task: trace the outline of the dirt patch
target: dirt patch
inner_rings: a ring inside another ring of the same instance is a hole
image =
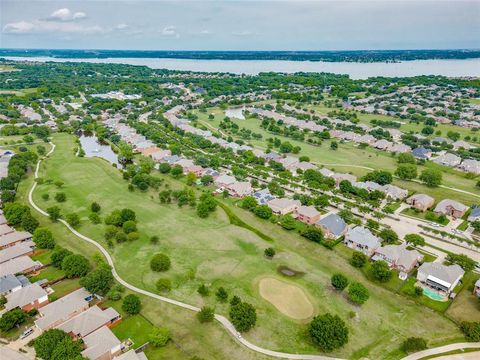
[[[306,273],[298,271],[297,271],[286,266],[282,265],[277,268],[277,272],[282,275],[284,276],[291,277],[299,277],[304,275]]]
[[[303,289],[299,287],[274,278],[262,278],[259,283],[259,292],[262,297],[273,305],[283,314],[291,318],[298,320],[303,320],[311,317],[314,312],[314,308]]]

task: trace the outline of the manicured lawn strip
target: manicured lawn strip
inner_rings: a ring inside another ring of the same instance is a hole
[[[47,265],[50,264],[51,260],[50,258],[51,256],[51,252],[52,251],[40,249],[42,250],[37,250],[33,253],[35,254],[31,256],[32,259],[36,261],[40,261],[43,265]]]
[[[53,299],[58,299],[76,290],[81,287],[79,283],[80,279],[65,279],[51,286],[54,291],[54,293],[50,295],[51,301],[53,301]]]
[[[480,321],[480,302],[477,296],[473,294],[474,285],[480,276],[472,272],[468,272],[462,280],[463,287],[456,297],[455,300],[448,310],[446,315],[458,322],[465,321]]]
[[[427,212],[418,212],[411,208],[405,208],[401,213],[405,215],[406,215],[422,220],[426,222],[433,222],[437,223],[441,225],[447,225],[449,221],[447,218],[445,222],[441,222],[436,219],[432,220],[427,219],[426,216]]]
[[[227,315],[228,306],[216,302],[213,295],[201,299],[196,290],[201,283],[209,284],[214,292],[221,285],[231,294],[235,294],[257,307],[258,325],[245,336],[258,345],[281,351],[315,353],[319,351],[309,341],[305,332],[305,326],[283,316],[270,304],[258,296],[255,278],[276,274],[278,266],[283,265],[307,273],[304,277],[293,280],[295,284],[305,289],[314,300],[319,313],[332,312],[347,320],[351,327],[351,339],[347,346],[332,355],[348,357],[359,349],[368,348],[369,357],[378,358],[387,351],[394,351],[399,345],[399,339],[413,335],[435,338],[435,343],[445,343],[459,337],[459,331],[450,321],[411,301],[367,280],[362,273],[351,267],[336,251],[330,251],[276,225],[258,218],[246,211],[237,207],[231,199],[219,199],[237,217],[246,224],[275,240],[273,244],[278,254],[272,261],[264,259],[263,250],[272,245],[251,231],[231,224],[227,215],[220,207],[208,219],[200,219],[189,206],[179,209],[176,204],[160,204],[155,192],[127,192],[127,183],[121,177],[119,171],[96,159],[76,158],[72,156],[73,137],[63,134],[55,134],[54,140],[58,147],[50,159],[42,165],[42,176],[66,182],[62,190],[67,194],[67,201],[59,205],[64,213],[77,212],[83,220],[78,230],[104,244],[103,233],[104,225],[92,225],[86,219],[89,213],[88,206],[94,200],[102,205],[101,217],[106,216],[111,210],[126,207],[132,208],[137,213],[140,239],[114,246],[111,250],[119,274],[128,282],[156,293],[155,283],[160,276],[172,280],[173,287],[168,296],[199,306],[206,304],[215,306],[218,313]],[[329,284],[331,275],[336,272],[344,272],[350,279],[363,282],[371,292],[371,299],[362,308],[351,304],[343,295],[332,292]],[[163,274],[153,273],[149,268],[149,260],[156,251],[168,254],[172,261],[172,269]],[[193,324],[187,330],[185,324],[177,325],[171,317],[161,323],[177,333],[194,332],[196,340],[200,331],[206,332],[210,325],[200,327]],[[52,197],[57,190],[53,185],[43,184],[34,193],[34,200],[43,208],[57,204],[54,200],[44,201],[40,195],[48,191]],[[142,311],[144,316],[155,323],[164,317],[161,313],[150,315]],[[170,188],[178,188],[184,185],[167,177],[163,177]],[[159,235],[159,244],[151,244],[148,239],[152,235]],[[351,311],[358,313],[358,321],[349,321]],[[379,337],[385,338],[382,344],[375,345]]]
[[[49,281],[51,281],[59,279],[64,276],[64,272],[63,271],[52,266],[48,266],[43,269],[42,269],[38,275],[33,276],[29,278],[32,283],[37,281],[40,280],[45,279]]]

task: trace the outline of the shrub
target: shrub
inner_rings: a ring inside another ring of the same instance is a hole
[[[463,332],[466,339],[471,342],[476,342],[480,341],[480,322],[472,322],[462,321],[460,325],[460,330]]]
[[[159,237],[155,235],[153,236],[151,236],[150,239],[150,243],[155,244],[157,244],[159,241]]]
[[[139,239],[139,234],[136,232],[132,232],[128,234],[127,235],[127,240],[130,241],[135,241]]]
[[[154,255],[152,259],[151,258],[150,266],[152,270],[157,272],[161,272],[169,270],[171,266],[171,262],[169,257],[167,255],[160,253]]]
[[[331,283],[334,288],[338,290],[342,290],[346,288],[348,285],[348,279],[342,274],[336,273],[338,274],[334,274],[331,278]]]
[[[423,350],[427,348],[427,344],[425,339],[421,338],[414,337],[410,337],[403,342],[400,349],[406,353],[410,353],[417,352]]]
[[[264,253],[265,257],[270,258],[270,259],[274,257],[276,253],[274,249],[270,247],[264,250]]]
[[[47,193],[42,194],[41,196],[44,201],[48,201],[49,199],[49,194]]]
[[[101,208],[101,206],[96,202],[92,202],[92,203],[90,207],[90,208],[93,213],[97,213],[100,212]]]
[[[151,332],[149,336],[149,343],[153,345],[155,347],[162,347],[166,345],[170,339],[170,332],[168,329],[164,328],[159,328],[155,327]]]
[[[156,285],[157,290],[161,292],[168,292],[170,291],[172,287],[171,282],[169,279],[165,278],[161,278],[157,280]]]
[[[61,211],[59,207],[57,206],[53,206],[48,208],[47,207],[46,211],[53,222],[56,222],[61,216]]]
[[[76,227],[80,224],[80,218],[78,214],[74,213],[70,213],[65,216],[65,219],[69,225],[75,228]]]
[[[198,287],[197,292],[203,297],[205,297],[209,295],[209,288],[204,284],[202,284]]]
[[[216,295],[217,300],[223,303],[227,302],[228,298],[228,294],[226,290],[222,287],[219,287],[217,291],[215,295]]]
[[[127,314],[134,315],[139,313],[141,309],[141,302],[139,297],[133,294],[128,294],[124,299],[122,305],[122,310],[126,312]]]
[[[58,193],[56,193],[54,199],[58,202],[65,202],[66,200],[66,194],[62,192]]]
[[[206,306],[205,306],[201,308],[201,310],[197,313],[197,317],[198,319],[201,323],[210,322],[214,320],[214,309],[210,307]]]
[[[115,235],[115,239],[117,242],[118,243],[122,243],[126,241],[127,241],[127,236],[123,231],[119,230],[118,230]]]
[[[101,223],[101,219],[99,215],[97,214],[99,213],[91,212],[93,213],[89,214],[89,219],[92,223],[93,224],[99,224]]]
[[[314,317],[309,326],[308,330],[313,342],[324,352],[330,352],[341,347],[348,342],[348,329],[344,321],[337,316],[337,315],[326,314]]]
[[[127,234],[138,231],[137,230],[137,227],[135,221],[129,220],[127,221],[125,221],[122,226],[123,231]]]

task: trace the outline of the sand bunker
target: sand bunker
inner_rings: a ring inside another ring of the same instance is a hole
[[[259,288],[260,294],[263,298],[271,303],[283,314],[291,318],[299,320],[306,319],[312,316],[314,311],[314,307],[303,290],[298,287],[274,278],[262,278],[259,283]]]

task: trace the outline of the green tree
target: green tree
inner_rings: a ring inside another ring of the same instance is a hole
[[[331,276],[331,283],[334,288],[338,290],[343,290],[347,287],[349,282],[347,278],[342,274],[338,273],[335,274]]]
[[[80,281],[80,285],[90,292],[101,296],[105,296],[112,287],[114,283],[114,278],[110,267],[106,264],[102,264],[94,270],[90,272],[84,277]]]
[[[171,266],[171,262],[169,257],[167,255],[160,253],[154,255],[152,259],[151,258],[150,266],[152,270],[157,272],[161,272],[169,270]]]
[[[257,202],[255,198],[252,196],[248,196],[244,198],[243,198],[241,202],[241,207],[248,210],[252,211],[257,206]]]
[[[336,315],[327,313],[322,315],[314,317],[314,318],[309,325],[308,331],[313,342],[324,352],[330,352],[345,345],[348,341],[349,332],[345,322]]]
[[[360,305],[364,303],[368,300],[369,296],[369,292],[367,288],[363,285],[362,284],[357,282],[352,282],[348,288],[348,296],[351,301],[355,303]]]
[[[238,332],[247,332],[255,325],[257,317],[255,308],[251,304],[244,302],[240,303],[230,307],[229,315],[232,323]]]
[[[26,313],[22,310],[18,308],[17,308],[4,313],[0,319],[0,329],[1,331],[6,332],[14,328],[15,327],[20,325],[27,321],[28,317],[27,313]]]
[[[417,176],[417,166],[414,164],[399,164],[395,172],[395,175],[399,177],[400,179],[404,180],[408,180],[415,179]]]
[[[57,268],[61,268],[63,260],[66,257],[73,254],[71,251],[64,248],[58,247],[56,247],[54,251],[52,253],[50,257],[51,261],[51,265]]]
[[[269,247],[264,250],[264,253],[265,257],[270,258],[270,259],[274,257],[276,252],[274,248]]]
[[[41,335],[34,340],[33,345],[37,357],[46,360],[50,360],[56,349],[58,345],[62,343],[65,340],[70,339],[69,335],[63,331],[58,329],[49,329],[41,334]]]
[[[399,238],[395,231],[394,231],[390,229],[383,229],[379,234],[379,236],[385,243],[390,244],[397,242]]]
[[[141,309],[141,302],[139,297],[133,294],[130,294],[126,296],[125,297],[122,304],[122,310],[126,312],[126,313],[130,315],[134,315],[139,313]]]
[[[269,219],[272,215],[273,212],[272,211],[267,205],[260,205],[256,207],[255,207],[254,211],[255,215],[263,219]]]
[[[197,313],[197,317],[198,319],[201,323],[210,322],[214,320],[214,314],[215,316],[214,309],[212,308],[207,306],[203,306],[199,312]]]
[[[60,192],[55,194],[54,199],[58,202],[65,202],[66,200],[66,194],[62,192]]]
[[[22,224],[23,229],[31,233],[32,233],[37,229],[39,225],[39,221],[28,212],[28,214],[26,211],[22,217],[21,226]]]
[[[53,249],[55,246],[55,241],[53,235],[53,234],[48,228],[44,227],[39,227],[33,232],[33,236],[32,238],[36,246],[41,249]]]
[[[397,162],[400,164],[416,164],[416,160],[414,156],[410,153],[402,153],[398,155],[398,157]]]
[[[79,341],[74,341],[69,337],[59,342],[55,347],[50,360],[66,360],[64,359],[78,360],[85,359],[80,355],[83,350],[83,344]]]
[[[149,343],[153,345],[155,347],[161,347],[166,346],[168,342],[170,339],[170,331],[166,328],[161,328],[155,327],[155,328],[151,330],[149,337]]]
[[[362,268],[367,263],[368,259],[368,258],[365,254],[361,253],[363,252],[355,251],[352,255],[350,262],[351,265],[358,268]]]
[[[134,232],[138,231],[137,230],[136,222],[131,220],[127,220],[129,221],[125,221],[122,226],[123,231],[127,234]]]
[[[91,211],[95,213],[96,213],[100,212],[101,208],[101,206],[96,202],[92,202],[90,206]]]
[[[301,235],[311,241],[318,243],[322,242],[324,238],[323,232],[319,229],[311,226],[306,228],[301,232]]]
[[[65,219],[69,225],[75,228],[76,227],[80,224],[80,218],[78,214],[74,213],[70,213],[65,216]]]
[[[30,213],[30,210],[28,206],[23,205],[16,203],[4,203],[3,212],[4,215],[9,224],[14,226],[19,225],[21,224],[23,216],[27,213]]]
[[[65,257],[62,261],[61,267],[65,274],[66,278],[75,278],[82,277],[86,275],[90,269],[90,265],[88,260],[83,256],[79,254],[73,254]]]
[[[226,303],[228,299],[228,294],[226,290],[222,287],[219,287],[216,293],[215,292],[216,297],[219,302]]]
[[[47,207],[46,211],[53,222],[56,222],[61,216],[61,211],[59,207],[57,206],[53,206],[48,208]]]
[[[375,279],[382,282],[386,282],[390,280],[392,276],[392,272],[389,267],[387,263],[384,261],[377,261],[372,264],[371,271],[372,274]]]
[[[203,297],[205,297],[209,295],[209,288],[204,284],[202,284],[198,287],[197,292]]]
[[[414,246],[424,246],[425,244],[425,239],[421,236],[417,234],[411,233],[413,234],[409,234],[405,235],[405,241],[409,244],[413,245]]]
[[[442,174],[439,170],[427,168],[427,169],[423,170],[419,178],[425,184],[430,187],[438,187],[442,182]]]

